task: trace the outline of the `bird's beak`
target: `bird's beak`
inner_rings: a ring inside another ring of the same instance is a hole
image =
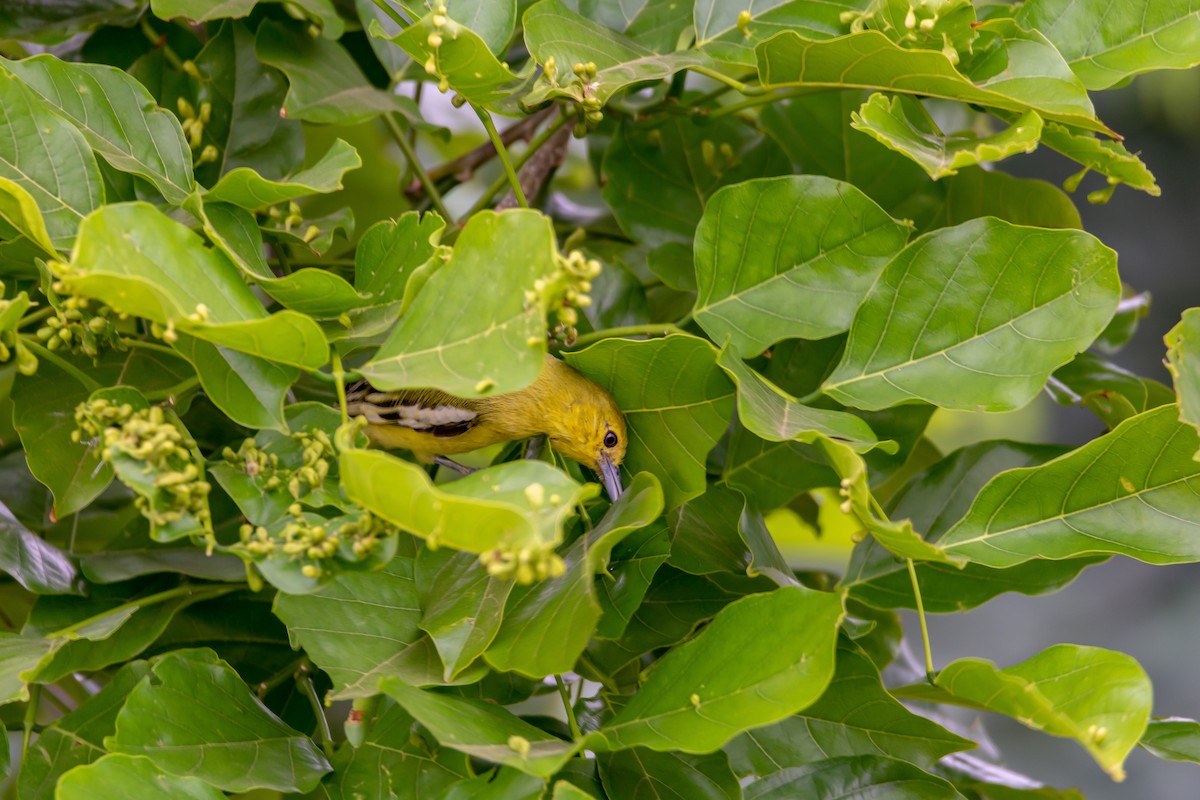
[[[619,467],[613,464],[607,453],[601,453],[597,461],[597,470],[604,486],[612,502],[616,502],[623,492]]]

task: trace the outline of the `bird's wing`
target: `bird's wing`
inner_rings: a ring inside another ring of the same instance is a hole
[[[364,416],[372,425],[397,425],[439,437],[451,437],[463,434],[480,422],[482,407],[478,402],[456,397],[437,390],[427,389],[385,392],[376,389],[364,380],[347,387],[347,405],[350,416]]]

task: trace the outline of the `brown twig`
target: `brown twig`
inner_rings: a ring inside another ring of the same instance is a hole
[[[518,180],[525,197],[531,200],[536,197],[552,174],[566,160],[571,134],[571,128],[564,126],[555,131],[544,146],[537,150],[519,170]],[[496,207],[497,211],[518,206],[514,193],[510,190]]]

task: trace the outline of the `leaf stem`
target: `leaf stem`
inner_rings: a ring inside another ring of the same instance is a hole
[[[18,328],[24,328],[53,314],[56,310],[51,306],[47,306],[23,317],[18,324]]]
[[[568,689],[564,680],[560,674],[555,674],[554,676],[557,687],[565,709],[568,725],[573,739],[577,741],[582,738],[582,736],[570,697]]]
[[[410,23],[396,10],[385,0],[373,0],[374,4],[387,15],[399,26],[403,29],[409,27]]]
[[[301,668],[309,661],[307,655],[302,655],[286,665],[267,679],[255,686],[255,692],[260,700],[264,699],[270,692],[290,679],[294,679]]]
[[[183,596],[194,596],[195,601],[210,599],[246,588],[245,583],[234,583],[225,585],[200,586],[186,584],[138,599],[132,600],[48,634],[47,638],[60,638],[69,636],[102,618],[129,608],[138,609]]]
[[[333,378],[336,388],[342,420],[342,425],[349,424],[349,419],[345,385],[345,374],[340,355],[333,349],[331,349],[332,371]]]
[[[90,392],[95,392],[102,388],[101,384],[79,369],[45,347],[32,336],[23,334],[20,338],[24,346],[35,352],[40,358],[52,364],[73,377]]]
[[[199,385],[200,380],[198,375],[194,375],[174,385],[163,390],[147,393],[144,395],[147,401],[152,402],[158,402],[171,399],[183,394]]]
[[[783,100],[828,91],[823,87],[816,88],[806,87],[752,96],[740,102],[733,103],[706,110],[698,110],[694,112],[710,118],[716,118],[736,113],[751,108]]]
[[[122,340],[123,344],[128,347],[156,352],[179,357],[179,355],[173,348],[144,340],[127,338]]]
[[[716,80],[745,95],[761,95],[771,92],[767,88],[744,83],[713,69],[697,65],[688,66],[688,69]]]
[[[161,34],[153,28],[150,24],[147,16],[143,16],[140,21],[140,29],[143,33],[156,49],[161,49],[166,59],[174,69],[181,70],[183,62],[170,46],[167,42],[167,38],[166,34]]]
[[[910,557],[906,562],[914,594],[918,618],[922,636],[925,662],[926,677],[930,684],[934,684],[936,675],[933,663],[931,648],[926,619],[916,571],[914,562]]]
[[[609,338],[632,336],[652,336],[667,335],[683,332],[675,323],[658,323],[609,328],[579,336],[571,347],[589,344]]]
[[[382,116],[394,140],[402,152],[413,172],[424,189],[433,207],[448,224],[454,219],[446,209],[443,199],[436,186],[420,162],[413,146],[396,120],[394,114],[389,113]]]
[[[561,115],[533,139],[525,150],[515,158],[514,168],[519,171],[530,158],[568,121],[567,117]],[[481,195],[467,213],[467,218],[489,206],[493,198],[509,180],[507,174],[502,174]]]
[[[334,754],[334,744],[329,721],[311,678],[311,669],[306,661],[296,671],[296,680],[301,691],[309,701],[316,718],[322,747],[327,757],[332,758]]]
[[[33,682],[29,687],[29,698],[23,721],[20,757],[20,764],[24,765],[32,734],[36,725],[37,712],[40,705],[41,685]]]
[[[503,143],[489,112],[480,107],[472,106],[483,125],[500,159],[519,206],[527,209],[529,206],[520,183],[517,173],[506,147]]]

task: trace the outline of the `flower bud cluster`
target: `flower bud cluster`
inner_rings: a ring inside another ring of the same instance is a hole
[[[86,297],[66,296],[56,310],[55,315],[46,319],[44,325],[36,331],[36,336],[50,351],[63,350],[75,354],[82,354],[95,359],[105,351],[126,349],[118,331],[116,313],[107,305],[93,306],[93,301]]]
[[[558,554],[549,549],[528,546],[515,550],[499,548],[480,554],[480,561],[490,576],[499,578],[514,579],[517,583],[525,585],[562,576],[566,570],[565,564]]]
[[[293,469],[281,468],[278,454],[268,452],[258,447],[255,439],[247,437],[236,451],[229,447],[224,448],[222,455],[226,462],[238,468],[250,477],[263,479],[263,488],[267,491],[272,491],[285,485],[293,498],[298,499],[312,490],[320,487],[328,475],[336,453],[332,440],[326,432],[320,429],[312,431],[299,431],[291,434],[291,438],[301,446],[301,464]]]
[[[285,231],[290,232],[299,227],[304,223],[301,207],[294,201],[289,201],[285,209],[282,205],[270,207],[266,213],[271,222],[280,227]],[[310,243],[320,235],[321,231],[318,226],[310,224],[299,236],[306,243]]]
[[[71,436],[76,442],[86,438],[100,440],[102,458],[111,463],[120,455],[146,464],[144,472],[154,474],[153,486],[157,490],[154,497],[139,493],[135,504],[154,526],[170,525],[188,515],[207,528],[211,522],[207,499],[212,486],[203,479],[202,467],[194,453],[195,442],[183,431],[166,418],[163,408],[157,405],[135,411],[130,403],[118,404],[104,398],[98,398],[80,403],[75,412],[77,428]]]
[[[331,560],[340,555],[345,556],[347,546],[352,556],[350,560],[360,560],[371,556],[379,547],[382,540],[395,534],[396,530],[365,510],[347,521],[325,521],[304,512],[300,503],[294,503],[287,509],[291,517],[275,535],[267,527],[245,524],[239,529],[240,547],[251,556],[260,557],[282,555],[293,561],[302,562],[301,573],[311,579],[321,579],[330,569]]]
[[[968,0],[908,0],[903,19],[898,21],[895,16],[900,10],[894,0],[876,0],[865,12],[851,11],[843,12],[840,18],[843,24],[850,23],[851,33],[857,33],[869,28],[881,31],[899,45],[920,49],[939,49],[953,65],[960,62],[960,48],[970,53],[975,35],[971,23],[975,22],[974,10]]]
[[[193,153],[199,151],[199,155],[194,159],[194,165],[198,167],[203,164],[216,161],[220,155],[218,149],[214,144],[203,145],[203,137],[205,128],[211,119],[213,105],[209,102],[202,102],[198,110],[184,97],[179,97],[177,101],[177,107],[182,120],[182,130]]]
[[[33,375],[36,371],[38,366],[38,360],[23,344],[16,330],[11,328],[0,332],[0,363],[8,363],[15,355],[17,362],[17,368],[20,373],[27,376]],[[15,300],[0,298],[0,317],[4,316]],[[28,299],[24,292],[17,297],[27,306]],[[4,294],[5,288],[4,283],[0,281],[0,295]]]
[[[548,276],[535,280],[532,290],[526,290],[526,301],[531,304],[539,302],[549,317],[552,312],[556,321],[552,329],[554,337],[572,343],[578,334],[575,328],[579,318],[577,309],[589,307],[593,301],[590,295],[593,280],[600,274],[602,267],[598,260],[586,258],[580,250],[572,250],[565,257],[557,257],[557,271]],[[540,339],[531,339],[529,345],[534,346],[540,344]]]
[[[444,41],[442,31],[448,21],[447,12],[447,7],[444,2],[439,2],[433,9],[433,14],[431,20],[434,30],[427,36],[427,44],[433,51],[425,62],[424,67],[426,73],[432,76],[439,76],[438,90],[443,93],[448,92],[449,86],[448,77],[439,73],[438,52]]]

